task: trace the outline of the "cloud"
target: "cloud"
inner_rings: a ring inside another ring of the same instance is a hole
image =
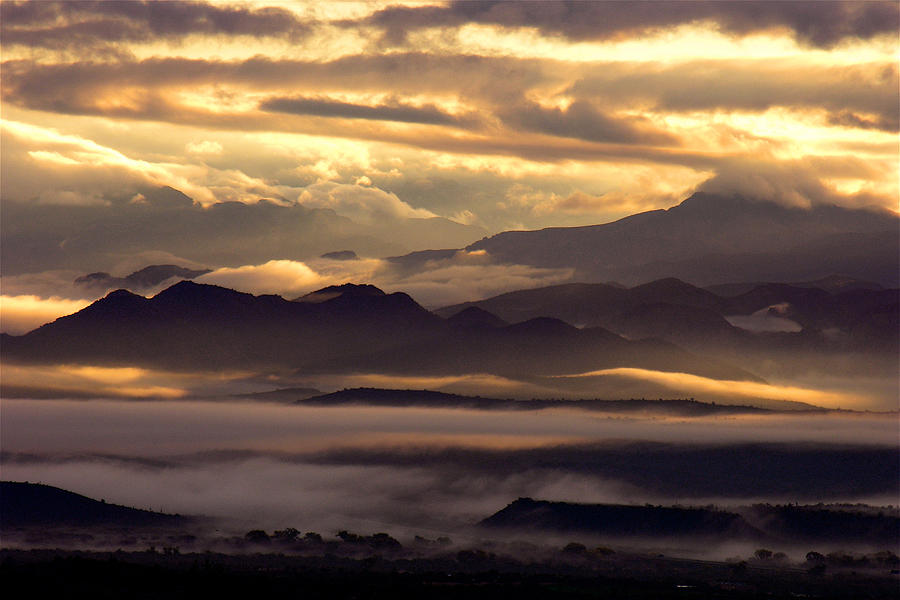
[[[775,61],[762,59],[731,60],[710,59],[662,64],[655,62],[638,63],[627,61],[606,63],[603,68],[593,69],[575,82],[567,92],[578,98],[594,100],[600,99],[619,105],[638,104],[655,110],[684,112],[715,109],[735,111],[764,111],[775,106],[825,108],[837,112],[845,110],[876,114],[882,118],[897,120],[896,107],[900,97],[897,66],[880,62],[839,65],[821,65],[798,58]]]
[[[326,279],[301,262],[286,260],[273,260],[261,265],[251,265],[233,268],[221,268],[196,278],[197,283],[213,284],[242,291],[277,294],[287,297],[294,297],[324,286]]]
[[[575,101],[565,109],[540,107],[538,104],[526,102],[500,110],[499,115],[505,122],[513,126],[531,131],[563,137],[599,142],[609,142],[630,144],[635,143],[655,145],[677,145],[678,140],[676,136],[653,129],[642,119],[633,117],[615,118],[601,112],[586,101]]]
[[[275,293],[292,298],[329,285],[338,285],[349,282],[373,284],[389,293],[400,291],[407,293],[423,305],[433,307],[487,297],[511,290],[543,286],[568,281],[572,275],[571,269],[549,269],[518,265],[495,265],[486,253],[459,251],[446,258],[429,261],[411,271],[388,260],[366,259],[347,261],[318,258],[303,261],[275,260],[259,265],[249,265],[233,268],[221,268],[195,279],[201,283],[212,283],[255,294]]]
[[[372,224],[384,220],[418,218],[433,218],[438,216],[426,209],[414,208],[393,194],[374,187],[323,182],[306,187],[296,200],[301,204],[311,208],[328,208],[361,224]]]
[[[81,137],[25,123],[3,120],[0,124],[3,140],[2,189],[4,199],[23,199],[40,198],[43,202],[62,204],[102,204],[101,198],[122,195],[133,195],[143,186],[172,186],[184,190],[201,202],[215,201],[214,193],[199,180],[204,178],[205,168],[164,162],[154,162],[132,158],[116,150]]]
[[[9,364],[4,366],[3,385],[5,389],[4,395],[10,394],[10,390],[15,390],[17,395],[28,395],[33,390],[39,397],[50,394],[55,397],[158,398],[179,398],[188,394],[187,389],[177,385],[177,376],[155,372],[135,367],[120,367],[114,368],[80,365],[56,365],[48,367],[40,367]]]
[[[264,37],[275,36],[298,40],[309,33],[311,25],[297,18],[293,12],[279,7],[254,7],[238,5],[216,4],[198,1],[164,2],[130,0],[126,1],[40,2],[22,2],[12,1],[0,3],[0,21],[4,45],[80,50],[124,42],[147,42],[157,40],[179,40],[191,34]]]
[[[872,129],[892,133],[896,133],[900,128],[900,118],[897,113],[890,115],[880,115],[873,117],[862,116],[853,112],[848,110],[844,110],[837,113],[832,113],[828,115],[828,124],[851,128],[866,129]]]
[[[74,300],[56,297],[43,298],[35,295],[4,295],[0,296],[0,331],[14,335],[20,335],[63,316],[76,312],[89,304],[88,300]]]
[[[372,105],[357,104],[320,97],[274,97],[263,101],[259,106],[260,110],[294,114],[355,119],[376,120],[437,125],[450,125],[459,126],[463,124],[461,119],[432,105],[416,106],[401,103],[395,100],[384,104]]]
[[[212,155],[221,155],[223,152],[223,148],[221,144],[214,141],[204,140],[197,142],[191,142],[186,145],[185,149],[189,154]]]
[[[776,30],[789,30],[800,43],[818,47],[831,47],[846,39],[868,39],[876,35],[895,33],[900,27],[900,12],[894,2],[831,2],[797,1],[760,3],[717,1],[687,2],[559,2],[555,1],[505,2],[461,0],[453,2],[446,6],[388,7],[367,18],[369,23],[382,27],[389,41],[401,43],[408,32],[440,24],[459,26],[469,23],[489,24],[504,27],[534,27],[547,36],[563,36],[576,41],[620,39],[638,37],[662,29],[698,22],[711,22],[724,33],[739,36]]]
[[[355,527],[365,532],[424,527],[463,534],[465,528],[522,496],[584,502],[665,503],[726,499],[731,503],[753,501],[853,501],[897,497],[896,417],[815,415],[685,420],[610,418],[574,411],[543,411],[538,413],[376,408],[314,408],[254,403],[4,400],[4,478],[44,482],[113,502],[186,514],[203,514],[243,520],[241,529],[294,527],[327,533]]]
[[[850,157],[837,157],[825,159],[813,157],[789,161],[780,161],[772,159],[744,159],[724,162],[713,177],[698,186],[698,191],[774,202],[789,206],[808,208],[815,205],[830,204],[855,207],[874,206],[895,209],[896,199],[891,197],[892,190],[896,188],[896,174],[882,172],[876,162],[869,163]],[[829,178],[859,182],[857,190],[851,193],[841,191]]]
[[[664,385],[678,395],[705,397],[709,394],[719,398],[731,398],[733,402],[739,403],[744,399],[761,399],[808,403],[829,408],[864,409],[874,408],[864,403],[872,401],[858,395],[824,390],[775,385],[753,382],[716,380],[690,374],[665,372],[634,368],[616,368],[575,375],[579,377],[619,376],[644,380]]]

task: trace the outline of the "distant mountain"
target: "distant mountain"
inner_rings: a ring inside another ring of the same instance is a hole
[[[789,286],[797,288],[817,288],[832,293],[857,290],[883,290],[884,286],[873,282],[860,280],[855,278],[842,275],[833,274],[814,281],[794,282],[787,283]],[[707,286],[705,289],[721,297],[732,297],[746,293],[769,282],[739,282]]]
[[[300,387],[294,387],[292,388],[284,388],[263,392],[246,393],[233,395],[233,397],[248,400],[267,402],[292,403],[304,399],[319,396],[323,393],[319,390],[314,388]]]
[[[767,537],[764,533],[749,525],[739,514],[703,508],[692,508],[598,504],[576,504],[572,503],[540,501],[529,498],[520,498],[505,508],[480,522],[479,526],[491,528],[506,528],[591,533],[611,537],[664,538],[679,537],[702,538],[715,538],[731,540],[763,539]]]
[[[104,291],[116,289],[125,289],[138,292],[152,288],[170,279],[175,278],[190,280],[210,272],[210,269],[191,269],[174,265],[151,265],[123,277],[114,277],[104,272],[95,272],[76,278],[74,284],[95,291]]]
[[[320,258],[325,258],[335,260],[340,260],[344,261],[349,260],[358,260],[358,255],[354,251],[350,250],[341,250],[337,251],[327,252],[321,255]]]
[[[750,406],[726,405],[678,399],[670,400],[652,400],[640,399],[618,400],[584,399],[580,400],[548,399],[523,400],[490,398],[453,394],[430,390],[406,390],[371,388],[352,388],[328,394],[303,397],[298,394],[295,404],[307,406],[331,406],[354,405],[402,407],[459,408],[481,410],[539,410],[561,408],[617,413],[642,413],[691,417],[739,414],[769,414],[778,411]],[[787,413],[802,409],[795,403],[785,403]],[[808,405],[808,410],[824,410]]]
[[[613,538],[668,538],[717,539],[721,541],[750,541],[774,543],[809,543],[856,544],[894,548],[900,543],[900,519],[894,510],[874,511],[865,506],[791,505],[758,505],[729,509],[672,507],[648,505],[584,504],[543,501],[520,497],[503,509],[480,522],[480,526],[488,528],[588,533]]]
[[[346,285],[324,288],[291,302],[278,296],[254,296],[220,287],[183,281],[148,299],[123,290],[115,291],[82,310],[19,337],[3,336],[3,358],[21,361],[151,365],[177,369],[238,367],[285,367],[318,373],[371,372],[446,374],[487,373],[509,376],[568,374],[625,366],[693,373],[715,378],[756,380],[750,373],[714,360],[696,356],[666,342],[650,340],[631,342],[601,328],[578,329],[557,319],[539,318],[505,326],[493,319],[476,327],[469,321],[443,319],[425,310],[404,293],[386,294],[373,286]]]
[[[0,529],[7,530],[11,528],[27,526],[52,526],[61,525],[78,526],[101,525],[130,526],[174,526],[186,524],[189,518],[132,508],[96,500],[52,486],[30,483],[3,481],[0,485]]]
[[[496,262],[544,267],[575,269],[574,280],[595,282],[613,280],[632,285],[665,277],[675,277],[703,285],[728,283],[741,279],[749,281],[802,281],[819,279],[836,272],[890,286],[900,285],[900,218],[885,210],[854,209],[822,205],[807,208],[793,208],[774,203],[698,192],[672,208],[636,214],[611,223],[580,227],[558,227],[532,231],[506,231],[466,246],[467,251],[485,250]],[[433,253],[420,253],[394,259],[395,263],[409,267],[435,257]]]
[[[812,345],[819,349],[829,344],[822,332],[838,332],[831,345],[840,348],[867,351],[894,351],[899,347],[900,290],[866,286],[830,286],[831,292],[808,284],[800,286],[772,283],[759,284],[735,295],[720,295],[673,278],[667,278],[627,289],[601,284],[574,283],[509,292],[488,299],[449,306],[436,310],[436,314],[450,318],[474,308],[486,311],[510,322],[546,316],[589,327],[602,327],[633,339],[660,338],[698,350],[724,344],[773,349],[787,345]],[[767,312],[775,316],[796,322],[804,330],[801,334],[755,337],[730,323],[725,317]]]
[[[581,326],[600,326],[605,316],[617,314],[651,303],[664,303],[712,310],[719,315],[727,305],[718,295],[673,278],[667,278],[629,289],[601,283],[571,283],[509,292],[483,300],[448,306],[435,311],[438,315],[449,317],[471,307],[477,307],[510,322],[514,322],[543,316],[556,318]]]
[[[507,327],[509,323],[487,311],[474,306],[471,306],[460,311],[448,318],[448,322],[457,327],[474,329],[485,328],[492,328]]]

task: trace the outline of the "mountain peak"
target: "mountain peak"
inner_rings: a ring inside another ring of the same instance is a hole
[[[236,291],[229,288],[208,284],[201,284],[188,280],[183,280],[156,294],[152,299],[154,305],[165,305],[180,306],[184,308],[191,307],[200,307],[213,305],[221,307],[224,302],[246,301],[254,297],[250,294]]]
[[[348,297],[370,297],[385,296],[386,294],[379,288],[370,284],[362,284],[344,283],[346,284],[329,286],[315,291],[295,299],[294,302],[315,303],[321,303],[341,296]]]

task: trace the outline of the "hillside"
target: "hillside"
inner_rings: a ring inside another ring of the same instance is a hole
[[[69,491],[46,485],[24,482],[2,481],[0,485],[0,528],[6,530],[17,527],[42,525],[47,526],[65,525],[76,526],[105,525],[139,526],[178,525],[185,524],[189,519],[178,515],[172,515],[127,507],[95,500]]]

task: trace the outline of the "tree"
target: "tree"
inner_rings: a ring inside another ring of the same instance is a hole
[[[769,560],[773,556],[773,552],[767,549],[761,549],[757,549],[754,553],[754,557],[759,560]]]
[[[263,530],[250,530],[245,535],[245,540],[252,543],[269,543],[270,539],[269,535]]]

